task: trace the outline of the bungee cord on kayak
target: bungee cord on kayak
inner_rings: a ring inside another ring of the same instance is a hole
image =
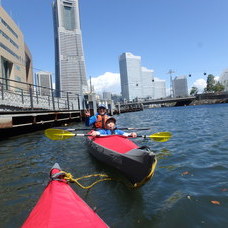
[[[106,181],[115,180],[113,179],[107,175],[105,174],[93,174],[85,176],[80,177],[78,178],[74,178],[72,174],[70,173],[64,172],[66,171],[63,171],[59,172],[64,174],[64,178],[62,178],[68,181],[68,182],[72,182],[77,184],[79,186],[84,189],[89,189],[93,187],[95,185],[101,182]],[[93,182],[93,183],[88,186],[86,186],[82,185],[79,181],[80,180],[91,178],[92,177],[102,177],[102,179],[97,180]]]
[[[128,184],[123,181],[119,179],[113,178],[105,174],[94,174],[83,176],[78,178],[74,178],[72,174],[64,171],[62,171],[58,174],[64,174],[64,175],[63,179],[67,181],[68,182],[77,184],[77,185],[83,189],[90,189],[97,184],[104,181],[115,181],[123,184],[129,188],[136,188],[140,187],[146,183],[151,177],[153,177],[157,163],[157,159],[151,168],[151,172],[140,182],[133,184]],[[79,181],[85,179],[91,178],[94,177],[99,177],[103,178],[95,181],[91,184],[87,186],[81,184]],[[58,180],[57,178],[56,180]]]
[[[133,187],[133,188],[137,188],[140,187],[145,184],[148,180],[152,178],[155,172],[156,167],[157,163],[157,159],[155,159],[154,163],[152,165],[151,172],[140,182],[134,184]]]

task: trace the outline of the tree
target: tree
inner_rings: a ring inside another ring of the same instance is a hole
[[[224,91],[225,88],[224,85],[223,85],[219,82],[217,82],[214,86],[213,90],[214,88],[214,92],[220,92]]]
[[[204,88],[204,92],[213,92],[214,90],[215,81],[214,77],[215,79],[214,75],[210,74],[209,74],[207,78],[207,85],[205,89]]]
[[[198,88],[196,87],[192,87],[190,92],[190,96],[191,95],[195,96],[198,92]]]
[[[207,85],[205,89],[204,88],[204,92],[220,92],[224,91],[225,87],[219,82],[216,82],[214,78],[215,78],[214,75],[210,74],[209,73],[207,80]]]

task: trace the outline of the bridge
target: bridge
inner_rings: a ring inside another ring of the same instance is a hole
[[[196,96],[190,96],[177,98],[173,98],[169,97],[170,98],[165,98],[149,100],[139,100],[136,102],[130,102],[122,104],[119,104],[119,109],[122,110],[129,109],[133,109],[136,107],[139,109],[135,111],[142,110],[144,105],[144,107],[148,107],[150,105],[163,105],[164,103],[164,106],[186,106],[191,104],[192,102],[197,101],[203,101],[200,103],[204,104],[206,102],[202,102],[204,101],[215,100],[215,103],[228,103],[228,93],[226,90],[225,92],[209,93],[196,94]],[[212,102],[207,102],[210,103]]]
[[[142,101],[142,103],[143,105],[158,104],[175,103],[174,107],[175,106],[179,106],[188,105],[193,101],[197,99],[195,96],[189,96],[189,97],[173,98],[165,98],[150,100]]]

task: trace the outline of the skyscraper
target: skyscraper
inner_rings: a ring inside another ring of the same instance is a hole
[[[188,91],[187,80],[186,76],[178,76],[180,77],[175,77],[175,79],[173,81],[173,89],[174,97],[183,97],[188,96]]]
[[[153,98],[154,90],[154,84],[155,86],[153,74],[154,71],[150,69],[148,69],[145,67],[141,67],[141,71],[142,85],[142,97],[145,98],[152,98],[153,100],[154,96]]]
[[[57,96],[63,96],[59,91],[64,91],[71,92],[70,96],[75,96],[75,94],[82,95],[88,89],[87,85],[84,54],[83,52],[82,37],[80,26],[80,22],[78,0],[55,0],[53,3],[54,30],[55,48],[55,64],[56,68],[55,73],[56,92]]]
[[[121,83],[121,88],[122,98],[125,99],[130,100],[130,101],[136,98],[140,98],[142,97],[141,72],[141,57],[139,56],[135,56],[131,53],[123,53],[119,58],[119,64]]]
[[[153,98],[154,99],[158,99],[166,97],[166,84],[165,80],[161,80],[161,79],[155,77],[154,80],[154,88],[153,93],[154,91]]]
[[[52,82],[52,78],[51,73],[47,72],[43,72],[41,71],[35,74],[36,76],[37,84],[39,87],[37,89],[40,95],[43,96],[51,96]],[[47,88],[44,88],[45,87]]]

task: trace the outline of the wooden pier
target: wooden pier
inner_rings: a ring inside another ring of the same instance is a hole
[[[1,112],[0,115],[0,138],[3,138],[16,135],[23,133],[56,126],[63,125],[63,124],[75,121],[81,121],[82,119],[81,111],[75,111],[69,110],[71,111],[38,111],[16,112]]]

